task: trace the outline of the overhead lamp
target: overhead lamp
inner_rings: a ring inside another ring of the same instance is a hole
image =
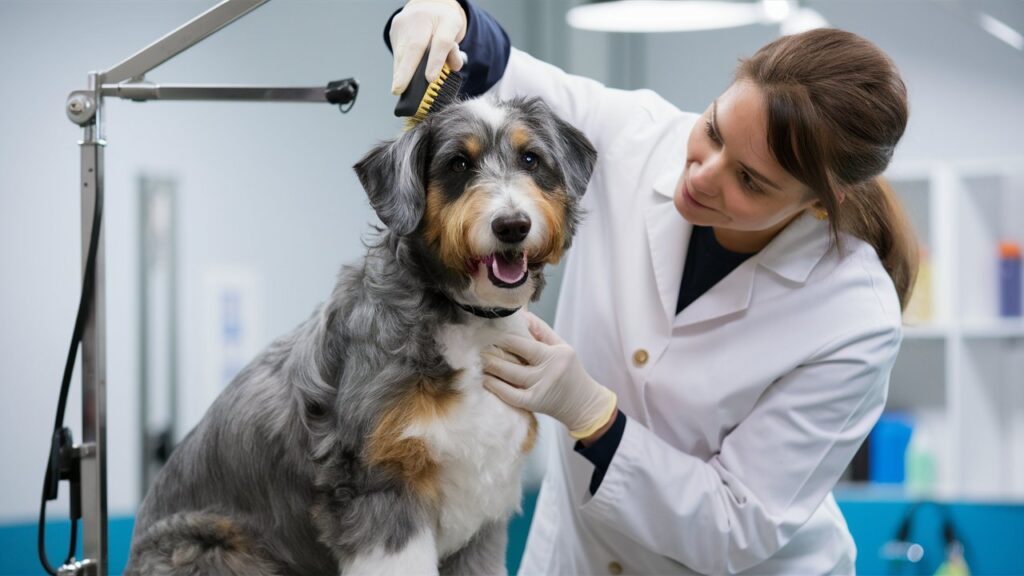
[[[800,8],[795,0],[755,0],[751,1],[695,0],[616,0],[581,5],[571,8],[566,15],[567,23],[574,28],[593,31],[646,33],[691,31],[721,29],[759,24],[768,25],[782,25],[797,18],[806,29],[826,25],[824,19],[815,11],[805,8]]]
[[[818,28],[824,28],[829,26],[827,20],[817,11],[811,8],[805,7],[798,7],[787,15],[780,23],[780,35],[790,35],[799,33]]]
[[[978,23],[988,33],[1019,51],[1024,51],[1024,36],[1018,31],[1004,22],[984,12],[978,12]]]
[[[611,32],[665,32],[706,30],[737,27],[774,20],[778,22],[785,18],[790,9],[788,0],[763,0],[759,2],[741,2],[686,0],[616,0],[587,4],[574,7],[568,11],[566,18],[571,27],[587,30]]]

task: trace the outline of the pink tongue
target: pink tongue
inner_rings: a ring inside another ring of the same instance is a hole
[[[509,284],[513,284],[521,280],[526,273],[527,269],[527,256],[524,252],[521,259],[515,262],[509,262],[500,254],[495,254],[492,265],[492,270],[495,276],[500,280]]]

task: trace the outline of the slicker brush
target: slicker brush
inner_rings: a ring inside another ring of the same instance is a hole
[[[457,72],[453,72],[446,63],[442,67],[440,74],[437,79],[432,82],[428,83],[425,76],[425,72],[428,56],[424,55],[417,68],[407,88],[400,97],[395,109],[395,115],[399,117],[406,117],[405,130],[408,130],[424,120],[430,112],[435,112],[454,102],[459,99],[459,91],[463,81],[461,75]]]

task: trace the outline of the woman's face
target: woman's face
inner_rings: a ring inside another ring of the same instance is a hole
[[[674,195],[674,204],[681,215],[693,224],[714,227],[717,239],[728,249],[741,252],[757,252],[796,216],[816,202],[807,187],[784,170],[774,158],[767,145],[767,114],[761,89],[750,81],[737,81],[708,107],[691,132],[688,141],[686,165]]]

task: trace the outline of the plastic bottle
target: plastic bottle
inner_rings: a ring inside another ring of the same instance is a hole
[[[934,442],[928,425],[921,419],[915,419],[916,421],[907,447],[905,465],[906,470],[905,479],[905,486],[908,493],[914,496],[928,496],[933,495],[936,489],[938,474]]]
[[[883,412],[869,436],[869,482],[876,484],[903,484],[905,479],[906,450],[913,431],[912,420],[908,414],[898,411]]]
[[[933,319],[932,273],[930,255],[928,249],[922,245],[919,252],[919,263],[918,272],[909,303],[904,313],[904,321],[909,325],[921,325],[930,323]]]
[[[1022,252],[1021,247],[1017,242],[1005,241],[999,244],[1000,255],[999,270],[999,285],[1000,317],[1022,317],[1022,263]]]

